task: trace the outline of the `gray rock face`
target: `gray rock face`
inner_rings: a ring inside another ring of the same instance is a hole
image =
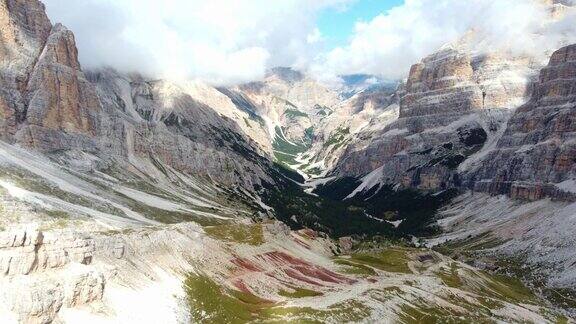
[[[73,150],[86,152],[95,155],[107,165],[119,164],[126,169],[136,168],[142,174],[160,172],[158,165],[166,166],[201,179],[229,187],[239,186],[250,191],[263,180],[273,183],[268,173],[271,164],[253,141],[243,133],[237,122],[225,117],[212,108],[194,99],[179,85],[163,81],[150,81],[138,76],[130,77],[110,71],[90,73],[90,82],[81,70],[73,34],[60,24],[52,26],[44,11],[44,6],[38,1],[11,1],[2,2],[0,9],[0,22],[2,26],[2,59],[0,67],[0,138],[44,153],[55,153]]]
[[[122,161],[157,161],[179,171],[201,178],[210,179],[227,186],[237,185],[250,190],[264,180],[273,183],[266,171],[271,166],[269,161],[264,158],[257,145],[242,132],[235,122],[218,114],[210,107],[197,101],[184,91],[179,85],[164,81],[147,81],[139,77],[130,78],[108,70],[90,73],[90,78],[94,83],[104,111],[98,137],[101,156]]]
[[[470,156],[479,151],[490,138],[495,137],[504,125],[509,113],[508,109],[517,102],[521,102],[529,88],[527,80],[530,74],[524,65],[514,60],[500,58],[496,56],[472,56],[459,50],[448,48],[426,58],[420,63],[413,66],[404,89],[400,90],[400,100],[399,119],[380,130],[371,133],[372,142],[359,141],[350,145],[336,166],[334,173],[339,176],[362,176],[382,167],[378,176],[385,183],[430,190],[459,186],[461,180],[456,171],[459,165]],[[523,77],[510,77],[511,74],[525,76]]]
[[[469,175],[475,189],[497,194],[505,193],[518,198],[536,200],[548,196],[574,199],[576,195],[576,187],[572,188],[569,182],[576,179],[576,44],[557,50],[551,57],[548,66],[542,70],[532,98],[528,103],[518,108],[510,119],[504,134],[493,151],[488,154],[480,168]],[[563,182],[567,186],[555,186]]]

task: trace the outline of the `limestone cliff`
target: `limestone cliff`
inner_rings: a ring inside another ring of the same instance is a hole
[[[93,88],[85,78],[80,68],[73,34],[61,25],[52,26],[44,11],[44,6],[37,0],[30,1],[5,1],[0,4],[0,21],[2,25],[2,65],[1,70],[2,90],[0,104],[2,112],[0,116],[2,126],[0,130],[4,139],[15,139],[26,146],[40,150],[53,150],[75,148],[84,148],[89,150],[92,145],[89,137],[95,135],[97,124],[97,115],[100,107]]]
[[[530,88],[529,81],[533,70],[524,58],[503,58],[496,55],[473,55],[460,49],[449,47],[428,57],[411,68],[406,84],[399,90],[400,102],[398,119],[382,129],[371,133],[371,141],[359,141],[350,145],[336,166],[334,174],[341,176],[362,176],[382,167],[377,173],[382,182],[418,188],[434,190],[461,185],[456,170],[463,161],[478,151],[504,127],[510,108],[523,101]]]
[[[24,1],[9,0],[0,3],[0,22],[2,26],[2,39],[0,73],[0,139],[61,158],[64,152],[79,151],[91,154],[91,160],[99,160],[91,168],[107,168],[117,164],[121,169],[135,171],[144,177],[159,173],[166,166],[205,181],[233,188],[237,187],[251,191],[263,181],[274,183],[269,174],[271,165],[263,151],[270,143],[262,139],[266,129],[259,121],[248,121],[250,117],[224,94],[208,86],[202,88],[162,81],[150,80],[140,76],[127,76],[108,70],[89,73],[89,81],[81,68],[73,33],[60,24],[52,26],[44,11],[44,7],[38,0]],[[220,107],[221,102],[227,103],[228,107]]]
[[[73,33],[58,24],[53,27],[41,53],[30,75],[25,92],[25,101],[27,105],[25,119],[17,137],[19,142],[29,147],[40,150],[52,150],[76,148],[81,149],[90,149],[91,138],[96,135],[98,124],[98,117],[101,107],[94,88],[86,79],[80,67]]]
[[[477,166],[477,170],[471,172],[469,181],[476,190],[487,191],[494,194],[509,194],[513,197],[534,200],[549,196],[575,199],[576,191],[576,139],[574,135],[576,131],[576,44],[558,50],[551,57],[548,66],[542,69],[532,97],[529,102],[516,110],[509,121],[505,132],[494,149]]]

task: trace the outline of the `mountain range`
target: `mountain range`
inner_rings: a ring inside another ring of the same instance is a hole
[[[345,75],[339,85],[327,85],[303,71],[288,67],[271,68],[262,80],[231,86],[215,86],[199,80],[173,81],[120,72],[107,67],[85,71],[80,64],[74,33],[60,24],[52,24],[39,0],[4,0],[0,2],[0,315],[1,323],[160,323],[202,322],[221,323],[266,322],[504,322],[569,323],[576,317],[576,241],[572,238],[576,227],[576,44],[565,44],[542,57],[503,50],[477,50],[474,31],[414,64],[404,80],[389,80],[370,75]],[[576,10],[571,2],[545,1],[550,23]]]

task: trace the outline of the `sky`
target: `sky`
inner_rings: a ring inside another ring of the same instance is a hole
[[[84,70],[108,66],[123,72],[137,72],[150,77],[173,79],[199,79],[217,85],[229,85],[261,79],[269,68],[277,66],[289,66],[306,71],[322,81],[336,82],[339,75],[360,73],[373,74],[388,79],[401,79],[406,77],[411,65],[444,46],[474,32],[473,46],[478,52],[502,48],[517,54],[540,54],[561,44],[576,35],[576,16],[572,14],[558,21],[550,22],[542,0],[253,0],[43,0],[52,21],[63,23],[75,33],[81,62]],[[576,0],[563,0],[573,4]]]
[[[384,13],[394,7],[402,4],[404,0],[360,0],[351,3],[343,8],[334,7],[326,9],[320,13],[317,22],[317,26],[323,36],[326,48],[332,48],[345,45],[352,35],[356,24],[360,22],[370,21],[379,14]]]

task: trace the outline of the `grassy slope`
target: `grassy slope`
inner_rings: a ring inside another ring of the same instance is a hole
[[[298,154],[306,152],[311,146],[312,137],[313,133],[313,129],[309,129],[306,131],[305,142],[294,143],[286,139],[282,131],[278,125],[275,130],[276,132],[273,144],[274,154],[277,161],[283,164],[289,165],[293,165],[298,164],[295,159]]]
[[[265,299],[252,292],[226,287],[205,274],[190,274],[185,284],[193,321],[209,323],[270,323],[287,322],[308,323],[373,321],[375,312],[389,319],[396,319],[400,323],[492,323],[497,321],[510,322],[515,316],[510,305],[529,305],[523,312],[529,309],[552,322],[562,323],[567,319],[558,313],[544,306],[543,302],[518,280],[507,276],[495,275],[473,269],[461,263],[447,259],[427,250],[407,247],[390,246],[374,250],[360,252],[347,256],[339,256],[333,259],[338,272],[360,280],[373,280],[361,295],[348,294],[350,287],[321,288],[317,291],[303,287],[301,282],[284,283],[288,289],[276,288],[280,299]],[[349,296],[327,307],[315,308],[316,298],[325,298],[339,290]],[[432,281],[434,289],[427,291],[422,290],[422,284],[430,285]],[[298,300],[305,301],[299,307],[286,304]],[[430,256],[425,262],[421,261],[421,255]]]

